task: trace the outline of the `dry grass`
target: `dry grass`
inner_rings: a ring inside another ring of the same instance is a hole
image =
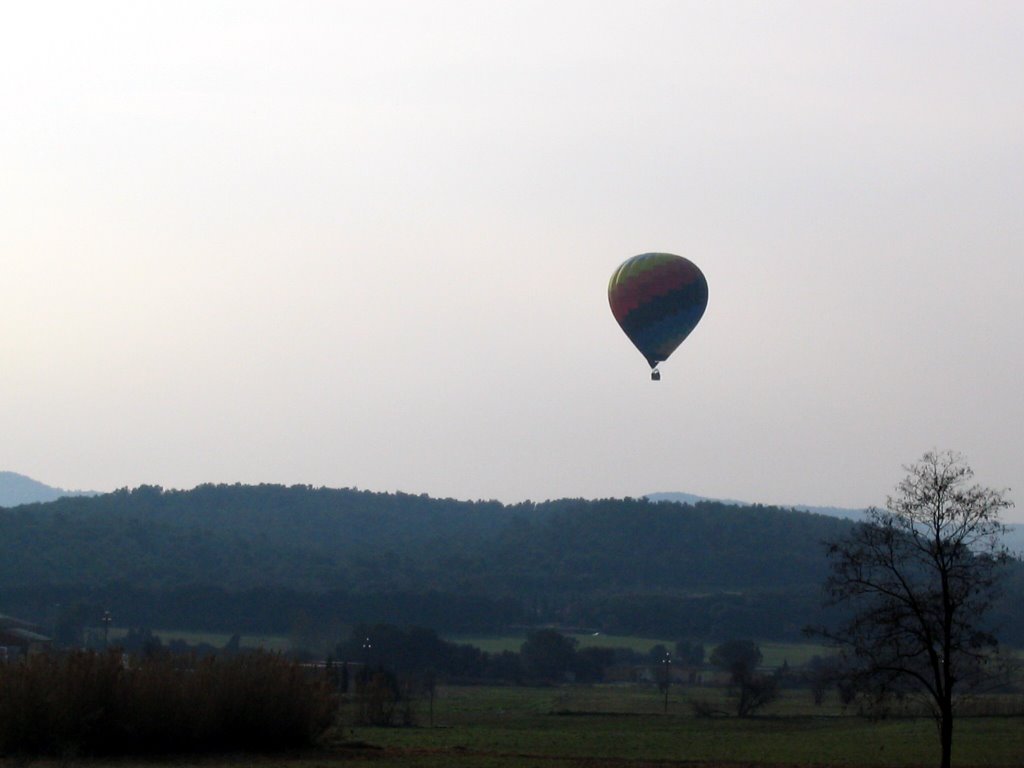
[[[273,654],[255,653],[223,658],[190,659],[166,655],[129,663],[118,653],[75,652],[64,656],[34,656],[21,663],[0,667],[0,755],[106,755],[244,751],[271,751],[308,746],[334,721],[337,701],[325,683],[311,678],[305,670]]]

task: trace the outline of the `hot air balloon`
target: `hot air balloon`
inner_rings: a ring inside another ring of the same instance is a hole
[[[627,336],[647,360],[652,370],[651,380],[660,380],[659,363],[665,361],[693,330],[705,312],[708,298],[707,282],[701,270],[689,260],[676,255],[664,253],[646,253],[629,258],[617,268],[609,281],[608,298],[613,315]]]

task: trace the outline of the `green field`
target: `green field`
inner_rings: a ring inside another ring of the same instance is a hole
[[[701,718],[694,716],[691,701],[710,701],[718,711],[730,709],[725,689],[676,685],[671,688],[666,713],[665,700],[654,685],[603,684],[541,687],[491,686],[439,686],[432,710],[425,699],[415,702],[415,726],[383,728],[357,724],[355,694],[343,698],[338,728],[329,737],[322,751],[282,757],[204,758],[189,762],[213,768],[244,765],[271,768],[340,768],[351,765],[415,768],[620,768],[751,766],[777,767],[914,768],[938,763],[936,727],[920,701],[907,699],[884,720],[872,720],[842,708],[833,691],[822,706],[814,706],[808,690],[788,690],[757,717],[744,719],[728,716]],[[981,696],[966,706],[956,725],[953,765],[974,768],[1017,768],[1024,765],[1024,696]],[[765,667],[797,666],[828,650],[816,645],[762,643]],[[674,642],[650,638],[575,634],[580,646],[627,647],[645,653],[658,642],[672,649]],[[518,650],[526,635],[508,635],[499,637],[449,637],[450,641],[472,644],[491,652]],[[159,631],[163,641],[176,638],[222,646],[229,636]],[[283,649],[285,638],[243,638],[243,644]],[[116,768],[131,768],[133,761],[120,761]]]
[[[771,670],[786,662],[793,667],[805,664],[813,655],[826,655],[830,650],[819,645],[796,643],[776,643],[767,642],[759,644],[764,656],[763,666]],[[580,647],[627,648],[645,654],[655,645],[660,644],[672,650],[675,644],[674,640],[641,637],[598,634],[577,634],[567,635],[576,639]],[[453,636],[445,638],[452,642],[473,645],[488,653],[498,653],[508,651],[518,652],[526,637],[525,633],[494,636]],[[182,640],[193,645],[204,643],[221,648],[230,640],[231,634],[157,629],[152,632],[165,643],[175,640]],[[243,647],[285,652],[289,650],[290,644],[288,637],[272,635],[243,635],[240,642]],[[128,628],[115,628],[110,629],[110,638],[112,642],[128,633]],[[709,656],[715,645],[706,645],[706,652]]]
[[[828,648],[818,645],[806,643],[778,643],[767,642],[758,644],[764,656],[763,666],[771,670],[787,662],[791,667],[805,664],[815,655],[824,656],[830,652]],[[579,647],[620,648],[628,648],[639,653],[645,654],[654,646],[660,644],[671,650],[676,646],[674,640],[630,636],[608,635],[601,633],[590,634],[568,634],[577,640]],[[494,636],[456,636],[445,638],[452,642],[473,645],[489,653],[508,651],[518,652],[526,637],[525,633]],[[705,645],[706,657],[712,652],[714,644]]]
[[[935,727],[929,718],[903,716],[874,721],[843,711],[834,697],[819,708],[812,705],[807,691],[789,691],[762,716],[746,719],[732,717],[696,718],[687,703],[694,698],[708,698],[725,705],[725,691],[677,686],[670,690],[668,713],[663,711],[664,701],[655,686],[607,685],[534,688],[507,686],[439,686],[434,704],[432,723],[427,701],[416,702],[416,725],[405,727],[372,727],[355,724],[356,696],[344,697],[339,726],[318,750],[282,756],[216,756],[144,760],[87,761],[89,768],[120,768],[198,765],[208,768],[341,768],[366,765],[375,768],[656,768],[733,768],[761,766],[765,768],[916,768],[938,763]],[[958,719],[953,764],[962,768],[1018,768],[1024,764],[1024,700],[1019,697],[994,697],[983,709],[993,714]],[[41,768],[67,768],[77,760],[32,761]],[[1,760],[0,765],[23,765]]]
[[[621,648],[628,648],[644,654],[653,646],[660,643],[670,648],[674,648],[674,641],[628,636],[608,635],[600,633],[594,634],[564,633],[569,637],[576,639],[580,647]],[[451,636],[444,639],[455,643],[473,645],[488,653],[499,653],[505,651],[518,652],[526,637],[526,632],[516,634],[498,635],[493,636],[483,635]]]
[[[191,645],[206,643],[217,648],[222,648],[230,639],[232,635],[225,633],[199,632],[175,630],[154,629],[153,634],[165,644],[175,640],[181,640]],[[258,648],[270,651],[279,651],[283,652],[289,650],[289,640],[285,637],[270,635],[242,635],[240,639],[241,646],[245,648]],[[109,635],[110,642],[114,643],[117,639],[125,636],[129,632],[128,628],[118,627],[111,627]]]
[[[938,753],[934,722],[925,717],[904,717],[875,721],[843,713],[835,702],[816,710],[805,691],[790,692],[764,716],[743,720],[733,717],[695,718],[686,703],[692,696],[722,697],[721,690],[673,690],[670,695],[668,715],[663,713],[663,699],[654,687],[602,685],[538,688],[442,687],[434,706],[434,727],[429,727],[425,703],[419,707],[420,728],[347,727],[346,738],[379,748],[374,765],[434,766],[631,765],[706,763],[862,766],[917,766],[937,763]],[[960,719],[954,764],[974,766],[1019,766],[1024,764],[1024,715]]]

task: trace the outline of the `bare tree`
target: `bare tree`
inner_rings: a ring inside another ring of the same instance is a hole
[[[913,690],[925,693],[938,725],[942,768],[950,767],[956,697],[975,688],[990,670],[998,643],[984,619],[996,595],[997,583],[1008,554],[1000,539],[1005,530],[999,513],[1011,505],[1002,492],[972,484],[973,472],[958,453],[931,451],[910,467],[884,509],[870,509],[868,522],[856,526],[850,535],[828,544],[831,572],[826,584],[831,603],[850,608],[847,618],[836,628],[819,631],[842,650],[846,668],[861,690],[879,696]]]
[[[779,694],[777,677],[760,673],[757,669],[763,658],[760,648],[751,641],[731,640],[718,645],[711,654],[710,663],[730,673],[730,693],[735,699],[737,716],[742,717],[751,717],[758,710],[775,701]]]

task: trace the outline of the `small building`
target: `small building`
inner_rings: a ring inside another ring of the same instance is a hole
[[[51,639],[40,633],[36,625],[8,616],[0,614],[0,662],[13,660],[25,656],[46,651],[51,647]]]

